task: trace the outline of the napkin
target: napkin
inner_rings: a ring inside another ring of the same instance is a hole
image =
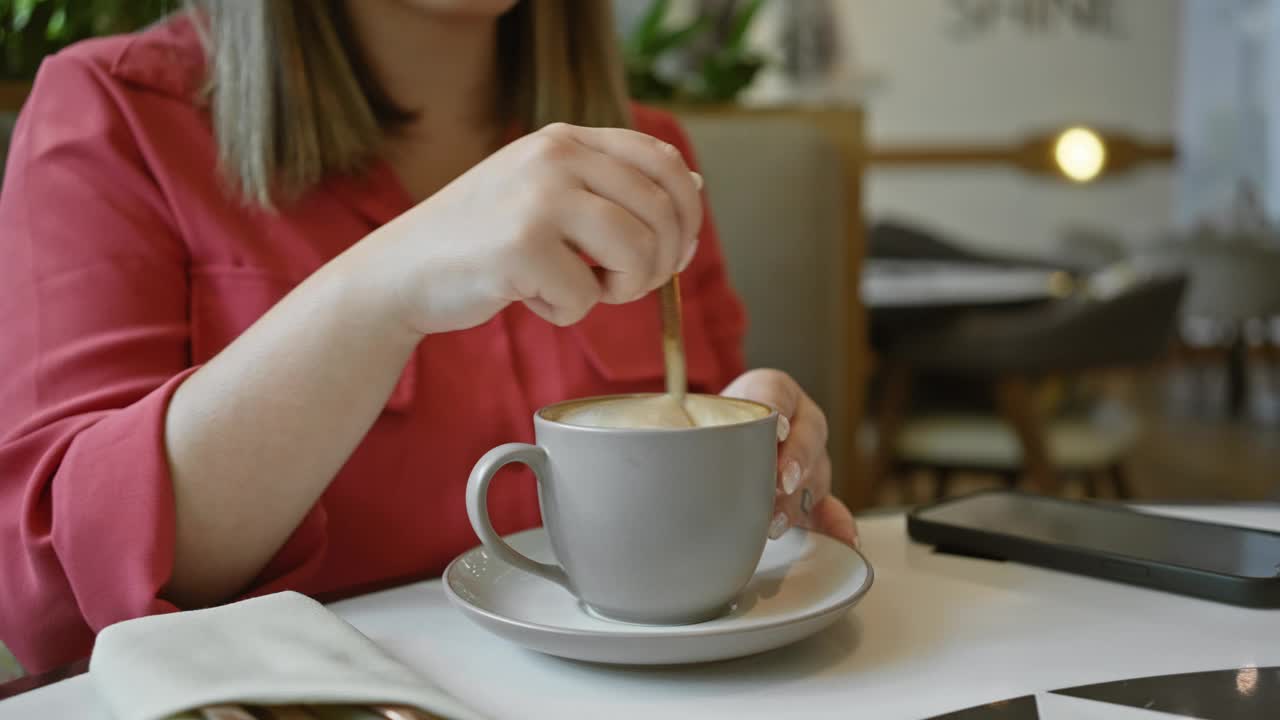
[[[109,626],[98,635],[88,671],[95,687],[117,720],[161,720],[192,709],[221,704],[270,705],[399,705],[417,708],[449,719],[468,720],[481,717],[408,668],[392,658],[359,631],[314,600],[294,592],[282,592],[213,608],[138,618]]]

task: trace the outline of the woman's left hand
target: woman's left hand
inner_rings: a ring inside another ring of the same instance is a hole
[[[856,526],[850,511],[844,503],[830,494],[832,477],[831,463],[827,450],[828,428],[824,412],[787,373],[771,369],[756,369],[744,373],[727,386],[721,395],[751,400],[771,406],[779,412],[778,486],[773,517],[770,527],[770,538],[777,539],[791,526],[810,528],[857,547],[859,543]]]

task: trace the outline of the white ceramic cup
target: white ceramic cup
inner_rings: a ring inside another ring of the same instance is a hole
[[[725,612],[751,577],[764,550],[775,494],[778,414],[766,406],[741,400],[703,396],[726,402],[750,405],[754,419],[732,424],[676,429],[601,428],[567,424],[557,418],[587,402],[618,399],[614,396],[571,401],[548,406],[534,414],[536,444],[513,443],[497,447],[481,458],[470,475],[466,507],[473,527],[488,550],[511,565],[561,585],[599,616],[620,621],[648,624],[689,624],[709,620]],[[513,461],[529,465],[536,475],[542,515],[558,564],[539,563],[512,550],[492,528],[486,507],[487,489],[496,471]]]

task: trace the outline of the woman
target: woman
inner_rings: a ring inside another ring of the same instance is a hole
[[[780,451],[779,502],[771,533],[804,524],[855,542],[849,511],[831,496],[823,414],[792,379],[776,371],[741,372],[741,309],[726,280],[713,228],[704,218],[686,140],[669,116],[626,104],[606,5],[595,0],[348,0],[257,3],[211,0],[199,10],[136,35],[84,42],[45,62],[17,128],[0,205],[0,322],[6,339],[0,353],[0,633],[29,671],[42,671],[88,653],[95,630],[123,619],[291,588],[320,592],[439,570],[475,541],[464,512],[463,491],[471,463],[496,442],[531,439],[531,410],[563,398],[660,388],[657,312],[651,292],[674,272],[684,271],[689,374],[692,386],[776,405],[791,421]],[[493,491],[492,513],[499,531],[514,531],[540,521],[531,478],[514,472]]]

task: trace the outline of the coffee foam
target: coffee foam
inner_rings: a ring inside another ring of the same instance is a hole
[[[549,419],[571,425],[606,428],[651,429],[670,429],[690,427],[690,419],[697,428],[744,423],[764,417],[770,412],[766,407],[746,401],[707,395],[690,395],[686,397],[683,410],[669,394],[658,394],[583,400],[560,406],[545,416]]]

